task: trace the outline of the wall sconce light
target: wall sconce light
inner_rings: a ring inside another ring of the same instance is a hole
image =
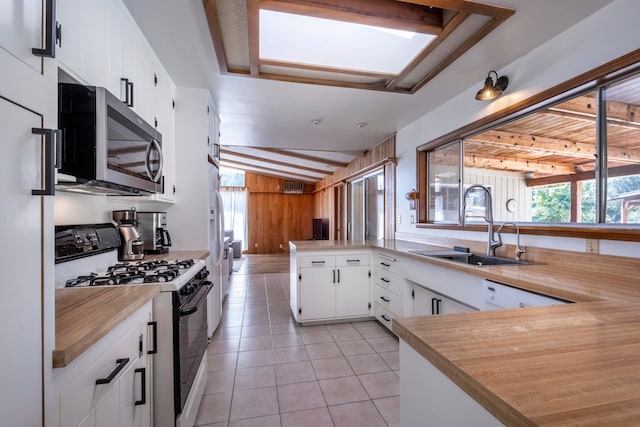
[[[487,78],[485,80],[484,87],[476,93],[475,99],[483,101],[486,100],[491,100],[497,98],[502,95],[502,94],[507,87],[509,82],[508,77],[504,76],[498,76],[497,72],[492,70],[488,74]],[[496,79],[495,84],[491,75],[492,73],[495,74]]]
[[[410,201],[409,202],[409,208],[410,210],[414,210],[416,209],[415,204],[415,202],[418,198],[418,192],[414,189],[411,190],[411,191],[405,194],[405,198]]]

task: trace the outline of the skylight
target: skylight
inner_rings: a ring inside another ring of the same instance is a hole
[[[384,28],[267,10],[260,10],[260,59],[338,69],[390,74],[398,74],[437,36]]]

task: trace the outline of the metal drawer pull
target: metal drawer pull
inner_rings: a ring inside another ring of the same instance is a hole
[[[385,267],[390,267],[390,264],[384,263],[385,262],[380,262],[381,265]]]
[[[141,399],[134,402],[134,405],[142,405],[146,404],[146,368],[142,367],[144,368],[136,368],[133,373],[141,373]]]
[[[525,308],[530,307],[530,305],[522,302],[520,302],[519,305],[520,308]]]
[[[104,378],[101,378],[96,380],[96,384],[107,384],[111,382],[117,375],[128,363],[130,359],[128,358],[122,358],[116,360],[116,368],[110,373],[108,377]]]
[[[312,265],[315,264],[325,264],[325,261],[312,261],[311,263]]]
[[[156,354],[157,352],[158,335],[157,332],[157,321],[150,321],[149,323],[148,321],[148,326],[152,326],[153,328],[152,337],[153,345],[153,349],[147,351],[147,354]]]
[[[346,262],[349,263],[360,263],[360,260],[358,259],[347,259]]]
[[[390,303],[390,299],[383,297],[385,296],[380,296],[380,299],[384,300],[383,301],[388,303],[389,301]]]
[[[382,316],[381,314],[381,318],[388,322],[391,320],[387,317],[387,316],[383,314]]]
[[[390,283],[390,280],[387,279],[383,277],[381,277],[380,280],[386,283]]]

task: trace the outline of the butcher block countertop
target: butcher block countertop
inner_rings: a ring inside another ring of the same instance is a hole
[[[549,263],[519,266],[476,266],[414,254],[413,250],[444,250],[439,246],[394,240],[369,242],[369,247],[385,250],[388,255],[397,255],[473,274],[495,281],[574,302],[573,304],[445,315],[398,318],[391,323],[393,331],[426,359],[506,425],[511,426],[543,425],[547,426],[624,425],[640,425],[640,259],[605,257],[592,262],[584,255]],[[332,248],[328,242],[317,246],[312,242],[292,242],[299,245],[298,250],[331,249],[350,249],[345,241]],[[362,248],[363,242],[356,242],[353,248]]]
[[[477,312],[440,316],[428,316],[394,319],[393,330],[404,340],[455,383],[507,426],[530,426],[640,425],[640,305],[612,300],[554,306]]]
[[[158,287],[151,285],[142,285],[138,286],[129,286],[66,288],[55,289],[55,347],[53,351],[53,367],[58,368],[66,366],[103,337],[117,325],[158,294]],[[153,255],[146,255],[145,260],[207,259],[209,252],[205,250],[198,251],[172,251],[165,254]]]
[[[56,342],[53,354],[53,367],[58,368],[66,366],[138,309],[158,294],[158,287],[151,285],[141,285],[139,286],[127,286],[68,288],[56,289],[55,299],[56,313],[55,319],[56,331]]]

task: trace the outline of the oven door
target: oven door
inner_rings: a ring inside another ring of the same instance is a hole
[[[207,295],[214,286],[212,282],[204,281],[198,288],[196,292],[192,295],[179,307],[174,308],[174,388],[174,403],[176,416],[182,412],[201,361],[205,353],[208,342],[207,331]]]

